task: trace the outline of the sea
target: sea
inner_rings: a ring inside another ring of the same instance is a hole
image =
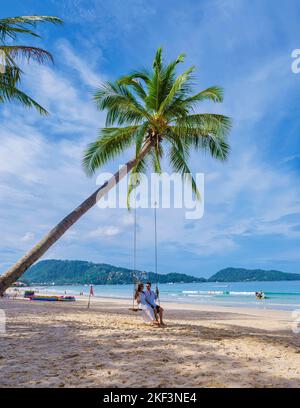
[[[196,283],[187,283],[159,284],[160,298],[160,302],[168,302],[211,305],[217,305],[229,307],[247,307],[264,309],[295,310],[300,309],[300,281],[275,281],[270,282],[245,282],[223,283],[214,282]],[[133,285],[94,285],[94,297],[127,299],[130,304],[133,294]],[[38,294],[48,293],[60,295],[64,294],[77,296],[89,294],[89,285],[54,286],[30,287],[40,293]],[[256,300],[255,291],[264,291],[266,298],[262,300]]]

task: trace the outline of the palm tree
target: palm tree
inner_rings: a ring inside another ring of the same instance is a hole
[[[0,103],[9,102],[15,100],[27,107],[37,109],[40,114],[45,115],[49,112],[24,92],[19,89],[19,85],[21,81],[23,72],[16,61],[22,57],[28,61],[33,60],[39,63],[43,63],[48,60],[53,61],[52,55],[47,51],[41,48],[30,46],[11,44],[6,44],[7,40],[14,41],[20,36],[26,35],[32,37],[40,37],[34,30],[38,22],[48,22],[56,24],[62,23],[62,20],[57,17],[47,16],[22,16],[0,19],[0,62],[1,66],[0,75]]]
[[[156,173],[161,171],[161,162],[165,149],[168,149],[169,162],[173,170],[182,174],[190,173],[187,161],[191,149],[208,151],[212,157],[221,160],[226,160],[229,151],[229,147],[226,140],[231,126],[230,119],[224,115],[204,113],[195,113],[195,109],[198,103],[203,101],[222,102],[223,98],[222,88],[216,87],[211,87],[192,95],[193,66],[176,77],[176,66],[185,59],[182,54],[175,60],[168,64],[164,63],[162,56],[162,50],[158,48],[151,71],[138,71],[125,76],[114,82],[108,82],[101,84],[94,97],[99,110],[107,110],[106,127],[100,130],[99,138],[87,147],[83,160],[84,168],[88,174],[92,174],[100,167],[130,147],[135,146],[135,156],[112,177],[49,232],[32,250],[0,277],[0,294],[15,281],[61,237],[71,226],[128,173],[132,171],[131,182],[128,193],[134,188],[134,180],[150,165]],[[193,191],[198,194],[196,185],[192,177],[188,177],[191,182]]]

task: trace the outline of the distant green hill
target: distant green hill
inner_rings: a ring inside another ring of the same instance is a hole
[[[97,264],[85,261],[53,260],[44,260],[32,266],[23,276],[21,280],[33,284],[50,284],[54,283],[57,285],[84,284],[128,284],[133,283],[133,276],[132,271],[128,269],[107,264]],[[198,278],[184,274],[178,273],[169,273],[167,274],[159,274],[158,279],[159,283],[182,282],[188,283],[195,282],[202,282],[207,281],[203,278]],[[137,280],[144,280],[156,281],[156,275],[152,272],[145,272],[137,271],[135,275]]]
[[[30,284],[41,284],[48,285],[54,283],[58,285],[87,284],[128,284],[133,283],[133,276],[132,271],[128,269],[107,264],[98,264],[84,261],[54,260],[44,260],[32,266],[24,275],[21,280]],[[200,282],[232,282],[265,281],[300,280],[300,274],[286,273],[274,270],[260,270],[262,269],[251,270],[240,268],[226,268],[218,272],[208,279],[202,278],[197,278],[189,275],[178,273],[159,274],[158,279],[159,283],[177,283],[181,282],[185,283]],[[156,275],[152,272],[145,272],[137,271],[135,275],[135,281],[139,280],[144,281],[149,280],[155,283]]]
[[[285,273],[280,271],[272,270],[263,270],[259,269],[251,270],[240,268],[228,268],[221,270],[212,276],[207,280],[210,282],[234,282],[257,281],[277,281],[300,280],[300,274],[289,273]]]

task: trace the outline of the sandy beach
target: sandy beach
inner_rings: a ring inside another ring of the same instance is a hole
[[[0,387],[300,387],[300,335],[292,332],[291,312],[241,309],[171,304],[165,304],[167,328],[153,328],[144,324],[139,313],[130,312],[128,302],[121,300],[93,299],[91,309],[87,310],[86,300],[73,303],[53,303],[33,302],[20,299],[14,300],[2,299],[0,303],[0,309],[5,311],[7,320],[6,333],[0,335]]]

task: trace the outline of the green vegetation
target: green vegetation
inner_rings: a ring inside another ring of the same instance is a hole
[[[83,261],[55,260],[46,260],[38,263],[30,268],[22,277],[22,281],[32,284],[44,284],[48,285],[54,283],[58,285],[87,284],[129,284],[133,283],[133,275],[132,270],[107,264],[99,264]],[[226,268],[215,274],[207,280],[204,278],[197,278],[189,275],[178,273],[158,274],[158,281],[161,283],[177,283],[182,282],[186,283],[199,282],[235,282],[258,281],[300,280],[300,274],[286,273],[278,271],[255,270],[251,270],[239,268]],[[152,272],[146,272],[136,271],[134,280],[149,281],[156,282],[156,275]]]
[[[128,191],[129,195],[139,180],[139,174],[145,172],[147,168],[157,173],[162,173],[162,158],[166,156],[173,171],[179,173],[190,183],[195,194],[199,197],[196,185],[188,165],[189,155],[192,150],[209,152],[212,157],[222,161],[226,160],[229,152],[227,137],[231,127],[231,120],[223,115],[211,113],[194,113],[200,102],[208,101],[219,103],[223,101],[223,91],[221,87],[214,86],[193,94],[195,66],[190,67],[181,74],[176,76],[176,68],[179,64],[184,62],[184,54],[180,55],[168,64],[163,60],[162,49],[158,48],[151,70],[133,71],[131,74],[124,76],[113,82],[106,82],[101,84],[94,96],[98,109],[107,111],[106,128],[101,128],[99,138],[88,146],[82,163],[87,173],[92,174],[98,169],[130,147],[135,146],[136,162],[132,170]]]
[[[114,81],[101,84],[94,96],[99,111],[106,111],[106,127],[101,129],[98,138],[88,146],[83,159],[83,165],[87,174],[92,174],[98,169],[134,147],[134,157],[130,160],[109,180],[101,186],[54,227],[21,259],[0,277],[0,294],[19,278],[75,223],[127,174],[131,172],[128,196],[139,181],[140,174],[152,169],[157,173],[161,173],[162,162],[167,161],[173,171],[181,174],[184,180],[189,182],[195,195],[199,198],[199,193],[189,168],[189,157],[193,151],[207,153],[216,160],[225,161],[229,153],[228,137],[231,127],[231,120],[224,115],[197,111],[200,103],[205,102],[222,103],[224,90],[216,85],[203,90],[195,89],[194,67],[189,68],[180,74],[176,73],[178,65],[184,62],[184,54],[180,55],[174,60],[168,63],[163,59],[162,49],[158,48],[151,69],[133,72]]]
[[[208,279],[209,282],[235,282],[258,281],[265,281],[300,280],[300,274],[289,273],[285,273],[280,271],[272,270],[262,270],[260,269],[250,270],[242,268],[227,268],[222,270],[221,270]]]
[[[41,48],[35,47],[31,45],[15,44],[19,37],[24,38],[28,37],[33,38],[39,37],[35,30],[37,23],[49,22],[55,24],[59,24],[63,21],[57,17],[47,16],[19,16],[0,19],[0,63],[2,67],[0,74],[0,103],[8,102],[14,100],[19,102],[26,107],[32,107],[38,110],[39,113],[44,115],[48,113],[44,107],[43,107],[19,88],[23,73],[18,61],[25,58],[28,62],[32,60],[41,64],[48,60],[53,61],[52,55],[47,51]]]
[[[57,285],[84,284],[128,284],[133,283],[133,275],[132,271],[128,269],[107,264],[97,264],[83,261],[53,260],[46,260],[38,263],[30,268],[21,279],[31,284],[52,284],[53,282]],[[183,274],[175,273],[170,273],[163,275],[159,275],[158,279],[160,283],[177,282],[202,282],[206,280],[202,278],[197,278]],[[146,272],[136,271],[134,275],[137,279],[145,281],[145,280],[156,281],[156,274],[152,272]]]

